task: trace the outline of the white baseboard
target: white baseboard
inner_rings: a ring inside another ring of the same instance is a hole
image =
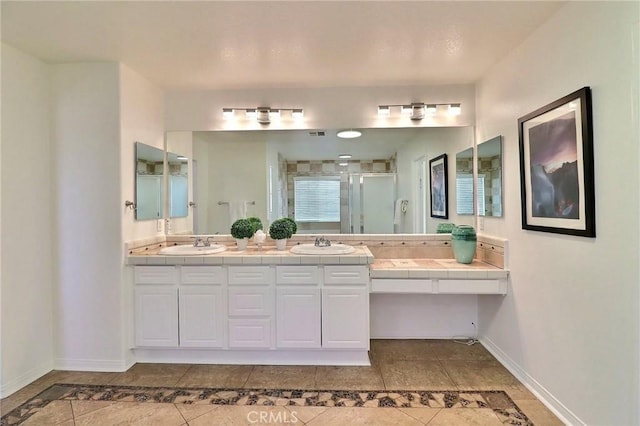
[[[55,370],[78,371],[105,372],[122,372],[127,370],[136,362],[123,360],[105,360],[83,359],[55,359]]]
[[[570,425],[585,425],[587,424],[583,421],[570,410],[559,400],[531,376],[519,365],[515,362],[490,339],[485,337],[478,339],[482,345],[530,391],[565,424]]]
[[[9,396],[29,384],[53,370],[54,366],[52,361],[49,361],[29,370],[7,383],[2,383],[0,386],[0,398],[4,398]]]

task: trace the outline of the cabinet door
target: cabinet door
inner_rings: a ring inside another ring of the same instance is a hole
[[[276,329],[277,347],[286,348],[319,348],[321,344],[321,303],[320,288],[278,288],[276,299]]]
[[[266,349],[271,347],[271,320],[267,318],[237,318],[233,319],[229,319],[229,348]]]
[[[135,338],[136,346],[145,347],[178,347],[178,289],[172,286],[160,285],[140,285],[135,288]]]
[[[226,315],[224,311],[224,301],[222,288],[217,286],[192,285],[194,286],[182,286],[179,291],[179,301],[180,347],[224,347],[224,322]]]
[[[368,349],[369,345],[369,296],[367,288],[340,287],[342,288],[323,288],[322,293],[322,348],[345,348]]]

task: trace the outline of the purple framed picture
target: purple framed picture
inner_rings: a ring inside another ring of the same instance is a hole
[[[522,224],[522,229],[590,237],[595,237],[595,209],[592,117],[590,87],[585,87],[518,119],[520,163]]]

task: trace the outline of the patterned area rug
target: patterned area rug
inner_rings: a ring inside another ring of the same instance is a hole
[[[337,407],[396,407],[409,408],[420,407],[443,408],[491,408],[504,424],[519,425],[533,425],[504,391],[357,391],[311,390],[249,389],[183,388],[126,386],[60,384],[55,384],[5,415],[1,419],[1,425],[19,425],[54,400],[66,400],[136,402],[186,404],[201,404],[259,406],[314,406]]]

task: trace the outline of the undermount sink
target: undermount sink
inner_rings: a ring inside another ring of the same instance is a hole
[[[290,252],[295,254],[310,255],[340,255],[352,253],[356,250],[354,247],[349,245],[338,243],[332,244],[329,246],[318,246],[311,244],[301,244],[293,246],[290,250]]]
[[[160,255],[189,256],[194,255],[205,255],[218,253],[223,252],[228,248],[224,245],[218,244],[212,244],[209,246],[201,246],[195,247],[192,245],[180,245],[170,246],[162,248],[159,252]]]

